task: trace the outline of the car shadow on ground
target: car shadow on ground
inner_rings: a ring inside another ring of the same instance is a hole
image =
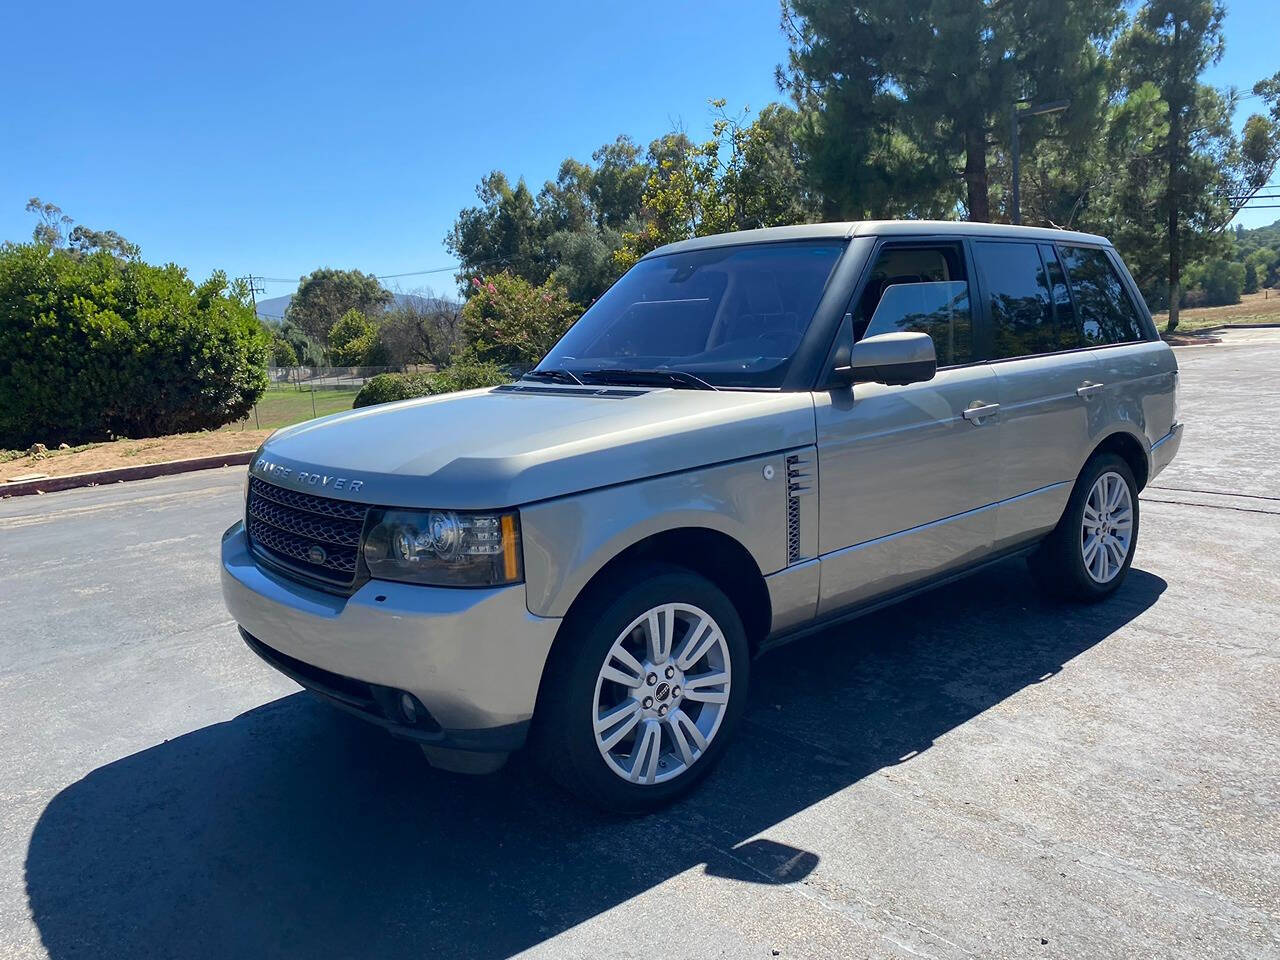
[[[935,739],[1025,687],[1051,678],[1066,662],[1106,639],[1155,603],[1167,584],[1136,568],[1117,595],[1096,607],[1059,607],[1040,600],[1020,563],[1011,563],[766,655],[755,663],[748,716],[719,770],[690,799],[651,817],[622,821],[586,810],[547,784],[520,758],[499,775],[470,779],[428,769],[415,749],[299,693],[103,766],[59,793],[44,810],[29,842],[25,881],[32,915],[51,957],[215,957],[416,956],[503,957],[530,947],[691,868],[758,883],[792,883],[814,868],[818,855],[752,837],[872,773],[929,749]]]

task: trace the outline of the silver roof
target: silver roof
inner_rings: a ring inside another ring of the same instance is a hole
[[[932,236],[945,235],[1082,243],[1110,245],[1110,241],[1098,235],[1058,229],[963,221],[911,220],[867,220],[774,227],[726,233],[694,238],[662,246],[647,254],[645,258],[674,253],[724,246],[813,239],[846,239],[858,236]]]

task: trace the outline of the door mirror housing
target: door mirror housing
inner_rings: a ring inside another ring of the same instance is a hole
[[[832,380],[843,385],[871,382],[876,382],[888,385],[904,385],[932,380],[938,367],[933,339],[924,332],[892,332],[866,338],[854,344],[850,350],[840,350]]]

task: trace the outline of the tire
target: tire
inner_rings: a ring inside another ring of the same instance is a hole
[[[593,590],[566,622],[547,662],[530,738],[535,758],[563,787],[594,805],[614,813],[640,814],[662,807],[692,789],[716,764],[731,737],[745,706],[749,676],[749,647],[740,616],[725,594],[707,579],[685,568],[657,564],[627,567]],[[658,624],[659,650],[652,647],[652,623]]]
[[[1029,559],[1029,568],[1041,587],[1057,598],[1089,602],[1101,601],[1118,589],[1128,574],[1137,545],[1139,529],[1139,504],[1137,487],[1130,467],[1122,457],[1112,453],[1100,453],[1091,458],[1079,475],[1063,516],[1054,530]],[[1118,505],[1098,513],[1100,494]]]

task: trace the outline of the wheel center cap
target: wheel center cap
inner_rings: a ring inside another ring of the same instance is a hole
[[[659,683],[655,690],[655,696],[658,701],[663,701],[667,700],[670,694],[671,690],[670,684],[664,681]]]

